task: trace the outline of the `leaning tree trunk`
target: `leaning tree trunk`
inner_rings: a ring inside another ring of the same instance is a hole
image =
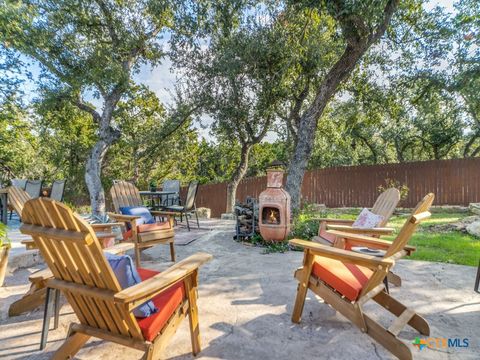
[[[344,16],[340,10],[339,18],[343,23],[342,27],[346,30],[347,39],[347,45],[344,52],[340,58],[333,66],[327,74],[317,91],[314,101],[301,118],[297,134],[298,140],[289,165],[289,169],[286,184],[286,190],[291,194],[291,208],[294,213],[300,208],[301,198],[301,190],[304,174],[313,148],[318,121],[322,114],[328,102],[335,93],[342,82],[349,76],[360,59],[373,43],[379,39],[384,33],[398,4],[399,0],[389,0],[385,6],[383,15],[383,19],[375,29],[370,34],[362,36],[362,32],[358,32],[357,35],[351,36],[355,33],[354,29],[358,28],[362,28],[362,17]],[[363,23],[363,28],[367,28]]]
[[[335,93],[338,87],[349,75],[362,55],[367,50],[360,47],[355,47],[348,45],[342,56],[329,72],[319,88],[313,103],[301,118],[298,129],[297,136],[297,143],[289,165],[286,185],[286,189],[289,193],[291,197],[291,209],[295,212],[300,208],[301,198],[301,188],[305,171],[313,149],[318,121],[324,110],[328,102]]]
[[[251,149],[252,145],[250,144],[242,144],[240,161],[234,173],[230,182],[227,187],[227,196],[226,213],[233,213],[236,200],[236,192],[239,184],[247,172],[248,166],[249,153]]]

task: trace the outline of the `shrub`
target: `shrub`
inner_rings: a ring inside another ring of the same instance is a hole
[[[390,188],[396,188],[399,190],[400,194],[400,200],[402,201],[406,199],[408,195],[409,191],[408,185],[404,184],[403,184],[398,181],[394,179],[392,179],[388,178],[384,180],[384,185],[380,185],[377,189],[379,193],[381,193],[389,189]]]

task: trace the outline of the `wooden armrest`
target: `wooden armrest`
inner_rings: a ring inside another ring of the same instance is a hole
[[[364,235],[356,234],[352,233],[333,230],[328,230],[327,233],[340,237],[350,244],[368,246],[376,248],[385,249],[389,247],[392,243],[389,241],[383,240],[376,238]]]
[[[122,226],[125,224],[122,222],[114,222],[112,223],[102,223],[90,224],[90,225],[94,230],[98,229],[109,228],[117,226]]]
[[[363,235],[355,234],[346,232],[334,231],[329,230],[327,232],[336,236],[341,237],[348,243],[352,245],[359,245],[366,246],[371,248],[386,249],[393,243],[388,241],[387,241],[376,238]],[[403,249],[409,254],[417,249],[413,246],[409,245],[405,245]]]
[[[331,223],[346,224],[353,224],[355,220],[343,219],[324,218],[313,218],[312,220],[318,221],[321,222]]]
[[[123,253],[129,250],[134,249],[135,245],[134,243],[130,242],[121,242],[110,247],[106,248],[103,249],[104,252],[107,252],[115,255]]]
[[[133,308],[146,301],[147,300],[152,298],[169,287],[196,271],[200,266],[212,259],[212,255],[205,253],[197,253],[175,264],[163,272],[138,284],[125,289],[115,294],[114,298],[117,303],[129,303],[129,307]]]
[[[426,219],[430,218],[431,214],[429,211],[425,211],[425,212],[420,213],[412,216],[411,222],[415,224],[417,224]]]
[[[356,264],[373,269],[378,269],[378,266],[384,266],[391,267],[395,262],[389,258],[383,258],[357,253],[351,251],[328,246],[313,242],[298,239],[294,239],[289,241],[291,245],[300,247],[311,251],[315,255],[319,255],[325,257]]]
[[[33,283],[36,283],[47,280],[48,279],[53,278],[53,274],[49,268],[47,266],[47,268],[37,271],[29,276],[29,281]]]
[[[139,216],[127,215],[112,213],[107,213],[109,217],[110,217],[116,220],[116,221],[127,222],[131,222],[134,220],[142,218]]]
[[[334,230],[351,233],[360,234],[385,235],[389,235],[393,233],[395,229],[393,228],[382,227],[372,228],[355,228],[350,226],[342,225],[331,225],[327,224],[327,229],[330,230]]]

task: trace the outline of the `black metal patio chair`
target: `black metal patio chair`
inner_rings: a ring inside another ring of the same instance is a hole
[[[197,227],[200,228],[196,206],[196,203],[195,203],[198,190],[198,181],[191,181],[189,184],[187,194],[184,201],[183,200],[183,205],[173,205],[164,207],[164,210],[171,213],[175,213],[176,215],[180,215],[181,222],[183,222],[183,217],[185,217],[187,224],[188,231],[190,231],[189,219],[188,218],[189,213],[194,212],[196,217]]]

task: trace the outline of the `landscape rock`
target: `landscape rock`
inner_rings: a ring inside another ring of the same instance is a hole
[[[470,234],[472,235],[480,238],[480,221],[476,221],[466,226],[466,231]]]
[[[316,212],[326,212],[327,210],[327,206],[325,204],[321,204],[315,203],[310,205],[311,209]]]
[[[221,219],[224,220],[235,220],[236,218],[235,214],[233,213],[225,213],[221,214]]]
[[[480,215],[480,203],[471,203],[470,202],[469,207],[470,212],[471,212],[477,215]]]
[[[209,219],[211,216],[211,209],[209,208],[204,207],[201,207],[197,208],[197,214],[199,218],[205,218]]]

